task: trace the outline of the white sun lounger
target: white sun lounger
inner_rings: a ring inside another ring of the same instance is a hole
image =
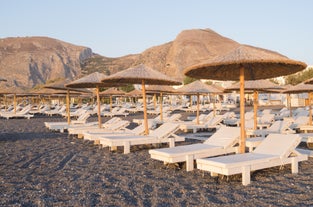
[[[86,111],[80,115],[76,120],[71,120],[70,124],[67,123],[69,122],[44,122],[45,126],[51,130],[59,131],[63,133],[64,131],[65,130],[72,126],[79,125],[84,126],[82,125],[86,126],[86,122],[89,117],[90,117],[90,113],[87,111]],[[87,125],[93,125],[94,123],[94,122],[90,124]]]
[[[240,127],[232,127],[222,126],[209,138],[205,142],[197,144],[178,146],[172,148],[168,148],[158,149],[149,150],[149,155],[150,153],[152,159],[163,161],[166,165],[166,163],[171,163],[186,162],[186,170],[191,172],[194,168],[194,160],[200,158],[222,155],[237,152],[237,147],[233,147],[239,142],[240,132]]]
[[[0,116],[1,116],[7,119],[14,118],[25,118],[29,119],[34,116],[33,114],[29,114],[29,112],[31,109],[31,105],[26,105],[28,106],[25,106],[22,110],[15,113],[10,111],[11,112],[1,112]]]
[[[202,124],[199,124],[187,122],[183,123],[185,122],[180,123],[180,129],[184,131],[185,132],[189,132],[187,131],[192,130],[193,133],[196,133],[198,130],[203,129],[210,129],[210,130],[218,128],[223,120],[223,116],[221,115],[217,115],[211,118],[210,118]]]
[[[271,134],[261,142],[254,151],[249,153],[232,155],[209,158],[197,159],[197,167],[198,169],[211,172],[211,176],[216,176],[219,174],[225,175],[227,176],[237,174],[242,174],[242,184],[246,185],[250,184],[250,175],[252,171],[284,165],[291,164],[292,173],[298,173],[298,162],[303,161],[308,159],[307,155],[302,154],[296,150],[297,145],[301,142],[300,136],[296,134]]]
[[[118,131],[108,131],[107,129],[103,129],[101,128],[88,130],[84,131],[82,136],[83,136],[84,139],[94,141],[98,144],[100,139],[103,137],[112,136],[124,136],[139,135],[143,135],[145,131],[145,128],[143,124],[142,124],[132,129],[124,128]],[[148,125],[149,129],[153,128],[154,127],[154,123],[150,121],[149,120]]]
[[[119,121],[118,121],[109,125],[109,126],[101,128],[100,129],[98,125],[89,126],[85,127],[69,128],[68,130],[69,134],[76,135],[77,135],[78,138],[83,138],[84,135],[83,135],[86,130],[99,130],[113,133],[114,132],[123,130],[128,126],[130,122],[126,120],[121,120]]]
[[[264,137],[268,135],[269,134],[277,133],[280,134],[292,134],[296,132],[288,127],[291,125],[291,122],[287,120],[277,120],[279,121],[275,121],[269,128],[256,130],[249,130],[249,128],[246,132],[248,136],[260,136]]]
[[[179,129],[179,125],[172,123],[167,122],[163,124],[159,127],[153,131],[151,130],[149,135],[145,135],[117,136],[109,136],[105,137],[103,136],[100,140],[100,144],[104,147],[110,147],[111,150],[116,150],[117,147],[120,146],[124,147],[124,154],[126,154],[130,152],[130,146],[135,145],[152,144],[165,143],[169,143],[170,146],[173,147],[177,141],[183,141],[186,139],[183,137],[181,137],[175,134]]]

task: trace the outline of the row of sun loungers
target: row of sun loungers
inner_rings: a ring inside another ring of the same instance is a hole
[[[14,109],[13,109],[9,111],[1,111],[0,113],[0,117],[7,118],[5,119],[16,118],[25,118],[29,119],[35,115],[29,113],[31,109],[31,105],[26,105],[26,106],[22,108],[21,107],[19,111],[14,111]]]
[[[186,162],[186,170],[191,171],[196,167],[197,169],[210,172],[213,177],[219,174],[227,176],[237,174],[242,174],[242,185],[249,185],[251,181],[251,171],[267,168],[289,164],[291,164],[292,173],[298,173],[298,163],[307,160],[308,156],[296,148],[301,141],[301,137],[292,130],[288,132],[291,122],[284,120],[275,121],[275,118],[269,122],[269,128],[254,130],[252,135],[257,137],[247,139],[247,146],[250,152],[243,154],[237,154],[240,134],[240,128],[237,126],[224,126],[223,121],[234,114],[227,114],[219,115],[208,114],[201,117],[201,124],[196,124],[195,120],[189,121],[180,121],[179,118],[171,120],[168,118],[176,114],[165,116],[167,121],[156,122],[160,120],[149,120],[149,126],[151,129],[155,122],[160,126],[155,129],[150,131],[150,135],[143,135],[144,129],[142,122],[138,121],[139,125],[131,130],[126,127],[131,123],[123,120],[119,117],[113,117],[103,124],[101,128],[95,123],[89,125],[88,122],[81,124],[72,124],[66,127],[69,134],[91,141],[103,147],[107,147],[112,151],[122,148],[125,155],[131,152],[131,147],[137,145],[155,144],[168,143],[168,148],[150,149],[149,154],[152,159],[158,160],[164,162],[165,164]],[[213,123],[213,120],[219,120],[219,122],[213,124],[216,130],[211,137],[202,143],[187,145],[175,146],[175,143],[185,141],[185,137],[176,134],[186,125],[196,127],[195,131],[193,127],[192,132],[196,132],[202,127],[208,129],[210,128],[208,123]],[[286,130],[274,131],[275,127],[282,129],[286,122]],[[52,129],[54,124],[46,124]]]

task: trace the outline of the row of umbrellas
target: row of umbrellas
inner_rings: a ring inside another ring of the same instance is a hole
[[[188,67],[183,70],[184,75],[194,78],[201,79],[228,80],[239,81],[240,101],[240,123],[241,128],[240,151],[242,154],[245,150],[245,124],[244,115],[245,111],[244,104],[244,98],[245,80],[254,80],[265,79],[292,74],[305,69],[307,65],[302,62],[292,60],[276,52],[246,45],[241,45],[228,53],[210,60],[204,61]],[[99,128],[101,125],[100,110],[99,87],[105,87],[120,86],[126,84],[142,84],[142,91],[144,111],[144,117],[145,135],[149,134],[147,115],[146,96],[146,90],[145,85],[181,85],[181,82],[167,76],[144,65],[140,63],[140,65],[121,71],[109,76],[102,74],[92,74],[64,85],[67,87],[76,88],[96,88],[98,107],[98,112]],[[213,89],[206,85],[204,88],[196,86],[199,89],[194,92],[197,96],[202,93],[207,93],[208,90],[213,93],[218,92]],[[195,85],[200,83],[196,81]]]

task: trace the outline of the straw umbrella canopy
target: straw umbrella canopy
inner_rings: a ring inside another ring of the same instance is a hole
[[[156,94],[160,94],[160,120],[163,121],[163,93],[172,93],[174,89],[173,88],[173,87],[166,85],[149,85],[148,87],[147,85],[146,92],[147,94],[152,93],[153,93],[155,98],[154,99],[154,103],[156,109]]]
[[[305,84],[305,82],[303,82],[299,84],[294,86],[289,87],[287,90],[283,91],[283,93],[289,93],[287,94],[296,93],[308,93],[309,105],[309,125],[312,125],[312,117],[311,102],[312,98],[313,86],[312,84]],[[291,111],[291,108],[290,109]]]
[[[112,111],[112,96],[122,96],[126,94],[124,92],[117,89],[113,87],[112,87],[98,94],[101,96],[109,96],[110,98],[110,111]]]
[[[258,100],[258,93],[261,92],[270,92],[274,90],[280,90],[285,88],[283,87],[282,87],[266,79],[263,79],[259,80],[251,80],[245,81],[245,90],[249,90],[253,91],[253,96],[254,102],[253,100],[254,112],[254,129],[258,128],[257,127],[257,120]],[[240,83],[238,82],[225,89],[227,91],[232,91],[234,90],[239,91],[240,89]]]
[[[142,96],[142,91],[138,90],[139,89],[135,89],[125,94],[127,96],[134,97],[138,97]]]
[[[215,87],[211,86],[204,83],[199,80],[195,81],[175,90],[176,93],[180,93],[184,94],[195,95],[197,96],[197,114],[196,123],[199,124],[199,108],[200,94],[205,94],[212,93],[216,94],[217,93],[223,93]]]
[[[241,129],[240,150],[241,154],[245,152],[245,138],[244,101],[244,80],[250,80],[265,79],[280,76],[292,74],[305,69],[307,65],[303,62],[292,60],[276,52],[246,45],[241,45],[224,55],[218,56],[208,61],[204,61],[184,69],[184,74],[194,78],[202,78],[221,80],[240,80],[240,117]]]
[[[10,87],[2,89],[0,89],[0,94],[6,95],[4,94],[8,95],[12,94],[13,95],[13,99],[14,113],[16,113],[17,105],[17,96],[22,95],[22,94],[25,95],[25,90],[19,87],[13,86],[15,87]],[[6,96],[5,97],[6,99]]]
[[[69,81],[67,80],[62,80],[43,86],[43,88],[53,89],[62,91],[66,91],[66,102],[67,120],[67,121],[69,125],[71,121],[70,118],[70,91],[83,92],[87,92],[84,90],[80,89],[76,89],[70,88],[65,86],[65,83]]]
[[[145,134],[147,135],[149,134],[148,123],[147,115],[146,96],[146,92],[145,85],[179,85],[182,83],[170,77],[169,77],[162,73],[158,71],[152,69],[148,67],[143,64],[140,64],[140,65],[124,70],[102,79],[103,82],[107,82],[125,84],[130,84],[128,83],[135,84],[141,84],[142,86],[142,90],[144,109],[144,118]]]
[[[309,79],[303,82],[306,84],[313,84],[313,78],[312,78],[310,79]]]
[[[1,81],[5,82],[8,80],[5,79],[0,77],[0,83]]]
[[[99,91],[100,87],[109,87],[115,85],[112,83],[108,84],[100,81],[107,76],[105,74],[97,72],[93,72],[95,73],[92,73],[79,79],[73,81],[67,84],[66,83],[66,87],[75,88],[96,88],[96,92],[98,111],[98,124],[100,129],[102,124],[101,121],[101,113],[100,102]]]

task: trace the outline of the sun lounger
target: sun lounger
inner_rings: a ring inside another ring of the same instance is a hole
[[[202,124],[191,123],[187,122],[183,123],[180,123],[180,129],[184,131],[185,132],[189,132],[187,131],[192,130],[193,133],[195,133],[199,130],[202,129],[211,130],[215,129],[219,127],[223,120],[223,116],[221,115],[217,115],[209,119]]]
[[[67,130],[69,134],[78,135],[79,138],[82,138],[81,135],[85,130],[96,129],[98,129],[99,128],[98,121],[96,122],[90,122],[83,125],[74,125],[70,126]],[[114,117],[103,123],[101,124],[101,128],[105,128],[110,127],[110,125],[115,123],[116,122],[121,121],[121,118],[115,117]]]
[[[124,128],[118,131],[108,131],[108,130],[104,128],[105,129],[100,128],[96,129],[90,129],[83,132],[83,138],[87,140],[91,140],[98,144],[100,139],[103,137],[110,136],[121,136],[139,135],[143,135],[145,131],[145,128],[143,124],[142,124],[132,129]],[[155,127],[153,122],[149,121],[148,124],[149,129],[151,129]]]
[[[277,133],[280,134],[291,134],[296,132],[288,127],[291,125],[291,122],[287,120],[277,120],[279,121],[275,121],[270,127],[266,129],[252,130],[247,130],[246,132],[248,136],[260,136],[264,137],[268,135],[269,134]]]
[[[69,134],[73,135],[77,135],[78,138],[83,138],[83,135],[86,130],[100,130],[110,132],[120,131],[121,130],[128,126],[130,122],[126,120],[121,120],[104,127],[103,127],[100,129],[98,125],[89,126],[85,127],[72,127],[68,129]]]
[[[149,135],[145,135],[139,136],[141,135],[123,136],[112,136],[102,137],[100,140],[100,144],[104,147],[110,147],[111,150],[116,150],[117,147],[120,146],[124,147],[124,154],[126,154],[130,152],[130,147],[134,145],[152,144],[165,143],[169,143],[170,146],[173,147],[177,141],[183,141],[186,139],[183,137],[181,137],[175,134],[179,129],[179,125],[174,123],[169,123],[169,122],[163,124],[159,127],[153,131],[151,130]]]
[[[237,174],[242,174],[242,184],[246,185],[250,184],[250,175],[252,171],[264,169],[282,165],[291,164],[292,173],[298,173],[298,162],[303,161],[308,159],[307,155],[302,154],[296,150],[297,145],[301,142],[301,138],[296,134],[270,134],[258,147],[252,152],[241,154],[223,156],[211,158],[197,159],[197,167],[198,169],[211,172],[211,176],[216,176],[219,174],[225,175],[227,176]]]
[[[193,170],[194,166],[194,159],[209,157],[213,156],[224,155],[229,153],[233,153],[237,151],[237,147],[234,146],[239,142],[240,132],[240,127],[232,127],[222,126],[209,138],[205,142],[197,144],[178,146],[172,148],[168,148],[158,149],[149,150],[149,155],[150,153],[152,159],[156,159],[164,162],[165,163],[173,163],[186,162],[186,170],[189,171]]]
[[[1,116],[7,119],[14,118],[25,118],[29,119],[34,116],[33,114],[29,114],[29,112],[31,109],[31,105],[28,105],[26,106],[19,111],[15,113],[16,112],[1,112]]]
[[[64,105],[60,106],[58,106],[54,109],[50,110],[46,110],[44,113],[49,116],[58,115],[60,115],[66,111],[66,106]]]
[[[90,117],[90,113],[87,111],[86,111],[80,115],[76,120],[71,120],[70,124],[67,123],[69,122],[44,122],[45,126],[51,130],[58,131],[60,131],[62,133],[70,127],[73,126],[77,125],[86,126],[86,122],[89,117]],[[94,123],[93,121],[91,124],[87,124],[89,125],[93,125]]]

